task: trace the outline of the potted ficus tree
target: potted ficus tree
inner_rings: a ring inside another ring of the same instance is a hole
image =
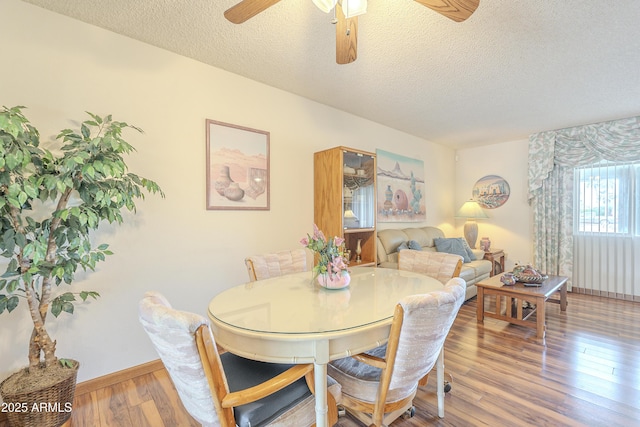
[[[92,270],[111,253],[106,244],[94,244],[91,233],[105,223],[123,223],[123,210],[136,211],[135,199],[144,198],[144,192],[163,194],[157,183],[129,172],[123,156],[135,149],[121,136],[124,129],[141,130],[126,123],[88,113],[90,118],[82,123],[78,131],[66,129],[57,135],[56,154],[40,146],[39,132],[22,113],[23,107],[3,108],[0,112],[0,253],[7,261],[6,271],[0,278],[0,314],[11,312],[22,305],[28,310],[33,327],[28,346],[28,367],[10,376],[1,383],[0,390],[10,423],[17,425],[56,426],[63,424],[69,418],[79,363],[75,360],[58,358],[56,354],[56,341],[47,333],[46,320],[48,312],[57,317],[62,313],[74,314],[74,303],[100,296],[97,292],[62,289],[71,284],[78,269]]]

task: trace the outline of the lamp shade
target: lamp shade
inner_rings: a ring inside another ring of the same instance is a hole
[[[326,13],[330,12],[335,6],[337,2],[337,0],[312,0],[315,5],[321,10]]]
[[[464,203],[460,209],[456,212],[455,218],[460,219],[484,219],[489,218],[488,216],[476,201],[471,199]]]
[[[364,14],[367,10],[367,0],[339,0],[344,14],[345,18],[349,18]]]

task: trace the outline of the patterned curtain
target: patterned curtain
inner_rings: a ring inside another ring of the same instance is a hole
[[[640,116],[618,120],[533,134],[529,139],[528,200],[533,209],[534,219],[534,265],[548,274],[572,277],[573,267],[573,168],[580,166],[591,165],[603,160],[612,161],[640,161]]]

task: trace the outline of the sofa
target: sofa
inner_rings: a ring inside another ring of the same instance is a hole
[[[437,251],[435,239],[445,239],[438,241],[441,248],[454,239],[446,239],[444,234],[439,228],[430,226],[415,228],[377,230],[377,261],[378,267],[389,268],[397,268],[398,256],[399,249],[405,248],[419,250]],[[465,280],[466,287],[465,301],[477,295],[477,290],[475,283],[489,277],[492,269],[492,262],[484,259],[484,251],[480,249],[470,249],[464,240],[459,238],[465,247],[469,261],[464,263],[459,277]],[[446,252],[449,250],[440,250]]]

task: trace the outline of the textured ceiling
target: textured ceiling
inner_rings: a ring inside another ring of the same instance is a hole
[[[370,0],[367,14],[359,18],[358,60],[345,66],[335,64],[335,28],[330,22],[333,15],[320,12],[310,0],[283,0],[240,26],[224,20],[223,12],[235,4],[237,0],[25,0],[25,1],[299,95],[434,142],[457,148],[524,139],[531,133],[632,116],[640,114],[640,0],[620,0],[613,2],[574,0],[481,0],[477,10],[466,22],[456,23],[411,0]]]

